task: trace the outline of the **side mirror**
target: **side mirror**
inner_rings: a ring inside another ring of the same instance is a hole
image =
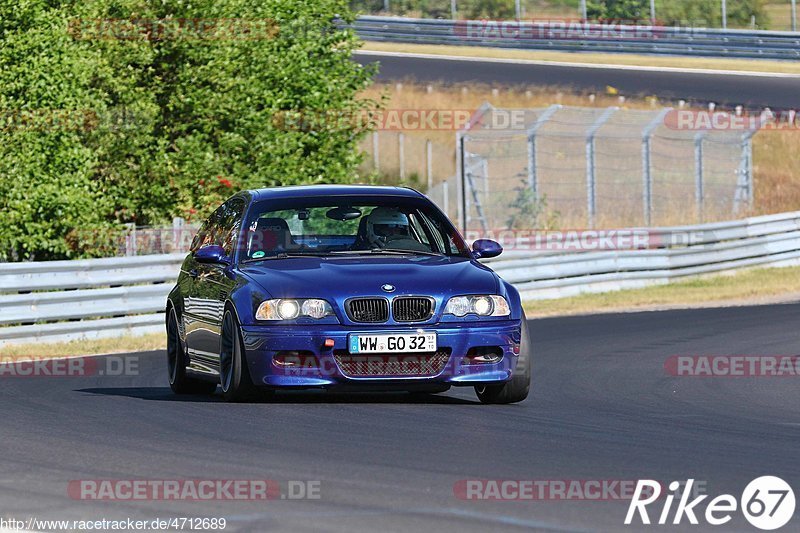
[[[473,253],[476,259],[485,258],[490,258],[498,256],[502,253],[503,249],[501,245],[495,241],[487,239],[480,239],[473,242],[472,249]]]
[[[197,262],[203,264],[217,264],[228,265],[230,262],[225,253],[224,249],[218,245],[206,245],[195,252],[194,257]]]

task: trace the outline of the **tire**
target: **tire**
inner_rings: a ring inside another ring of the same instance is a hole
[[[213,394],[217,387],[216,383],[194,379],[187,376],[186,372],[187,358],[179,333],[176,312],[172,307],[169,312],[167,324],[167,366],[170,389],[177,394]]]
[[[531,355],[532,351],[526,317],[523,311],[522,317],[520,353],[517,359],[517,364],[511,380],[503,384],[497,385],[488,385],[476,386],[475,390],[479,400],[485,404],[507,404],[521,402],[529,396],[531,377]]]
[[[253,384],[249,374],[244,353],[241,331],[237,320],[231,309],[226,309],[223,318],[220,353],[220,383],[222,387],[223,397],[227,402],[244,402],[254,400],[259,396],[259,391]]]

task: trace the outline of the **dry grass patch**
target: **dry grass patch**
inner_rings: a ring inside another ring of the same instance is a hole
[[[0,347],[0,360],[33,359],[80,356],[136,352],[166,349],[166,335],[160,333],[138,336],[127,336],[115,338],[84,340],[79,340],[61,343],[30,343]]]
[[[721,274],[699,277],[682,281],[639,289],[617,291],[597,294],[587,294],[568,298],[527,302],[525,308],[529,318],[538,317],[672,308],[709,307],[770,303],[800,300],[800,267],[766,268],[745,270],[730,274]]]

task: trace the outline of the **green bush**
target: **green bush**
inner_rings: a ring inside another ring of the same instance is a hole
[[[720,0],[656,0],[656,17],[659,22],[669,25],[678,24],[699,27],[720,27],[722,21]],[[650,0],[587,0],[587,15],[589,19],[650,20]],[[768,28],[768,18],[765,8],[766,0],[727,0],[728,25],[740,27],[751,25],[751,17],[755,17],[757,27]]]
[[[166,4],[157,0],[24,0],[0,0],[0,213],[0,260],[52,259],[105,254],[108,231],[125,222],[148,225],[164,223],[176,216],[198,219],[235,190],[273,185],[354,181],[360,156],[356,146],[364,128],[347,121],[310,127],[288,128],[275,117],[289,111],[307,115],[332,113],[347,117],[376,106],[375,102],[357,100],[356,95],[371,82],[372,72],[349,59],[358,42],[352,31],[342,29],[336,18],[352,19],[345,0],[211,0]],[[144,33],[143,28],[176,29],[178,19],[186,21],[180,34]],[[112,19],[125,21],[135,32],[121,34],[118,23],[97,23]],[[196,26],[196,19],[219,23],[217,30]],[[173,18],[173,23],[160,27],[151,22]]]
[[[722,18],[720,0],[697,0],[689,1],[657,0],[656,5],[657,19],[669,25],[678,24],[699,27],[721,27]],[[728,0],[727,4],[728,26],[747,27],[751,24],[751,18],[755,17],[756,25],[763,30],[769,27],[769,21],[765,6],[767,0]]]

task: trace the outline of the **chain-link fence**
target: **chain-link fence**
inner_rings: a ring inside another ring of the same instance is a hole
[[[659,110],[635,110],[615,108],[584,108],[555,105],[548,108],[521,110],[504,110],[485,105],[474,116],[469,127],[457,134],[458,195],[457,218],[462,226],[472,230],[561,227],[621,227],[666,225],[727,219],[743,213],[752,201],[752,136],[758,129],[759,120],[729,120],[723,124],[715,114],[667,108]]]

